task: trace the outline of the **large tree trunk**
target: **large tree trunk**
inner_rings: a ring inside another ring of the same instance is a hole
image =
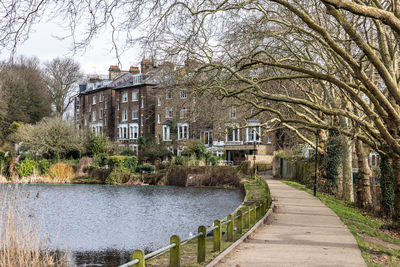
[[[394,174],[394,198],[393,213],[392,217],[394,225],[395,224],[400,224],[400,157],[396,155],[393,159],[393,163],[392,163]]]
[[[339,199],[343,199],[343,163],[342,161],[338,167],[338,175],[337,192],[337,196],[335,196]]]
[[[357,197],[356,206],[363,209],[372,206],[372,199],[370,187],[370,180],[371,172],[370,168],[368,164],[368,153],[364,148],[363,144],[361,140],[357,139],[356,142],[356,151],[358,159],[358,172],[357,193]]]
[[[344,143],[342,160],[343,164],[343,200],[347,201],[354,202],[353,180],[352,169],[352,142],[350,138],[346,137],[344,137]]]

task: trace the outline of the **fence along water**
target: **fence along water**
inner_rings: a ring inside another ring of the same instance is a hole
[[[133,250],[131,261],[118,267],[127,267],[131,266],[138,267],[145,267],[146,260],[149,260],[169,250],[170,252],[170,267],[179,267],[181,258],[181,245],[192,240],[197,238],[197,262],[200,263],[204,262],[206,258],[206,238],[208,233],[213,232],[213,251],[221,251],[222,235],[222,227],[226,224],[226,240],[233,243],[234,239],[235,225],[236,227],[236,233],[242,234],[243,228],[248,229],[263,217],[267,212],[271,205],[272,201],[267,183],[262,179],[256,176],[256,182],[267,192],[267,197],[259,201],[250,207],[245,205],[234,214],[229,215],[223,220],[215,220],[213,226],[208,228],[204,226],[199,226],[196,234],[183,240],[177,235],[170,236],[170,244],[146,255],[143,250]]]

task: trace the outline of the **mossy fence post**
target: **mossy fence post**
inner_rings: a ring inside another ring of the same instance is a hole
[[[250,227],[250,207],[244,207],[243,209],[245,213],[244,218],[244,227],[247,229],[251,228]]]
[[[221,221],[219,220],[215,220],[214,222],[214,226],[217,226],[217,228],[213,230],[214,236],[214,251],[220,251],[221,249],[221,237],[222,233],[221,226]]]
[[[227,218],[228,221],[229,219],[229,223],[227,223],[227,241],[229,242],[233,242],[234,240],[234,216],[232,215],[228,215]]]
[[[251,225],[254,225],[256,222],[256,205],[253,205],[251,209],[252,209],[251,212]]]
[[[240,210],[238,210],[237,213],[236,212],[238,218],[237,219],[237,232],[238,234],[242,234],[243,222],[242,211]]]
[[[170,239],[170,244],[175,244],[175,246],[170,249],[170,267],[180,267],[180,243],[181,241],[179,236],[177,235],[172,235]]]
[[[207,231],[205,226],[199,226],[198,229],[198,233],[203,233],[199,236],[198,237],[198,245],[197,258],[197,262],[200,263],[205,261],[206,255],[206,231]]]
[[[130,259],[134,260],[137,259],[140,261],[132,266],[136,267],[145,267],[145,254],[143,250],[134,250],[132,254],[132,258]]]

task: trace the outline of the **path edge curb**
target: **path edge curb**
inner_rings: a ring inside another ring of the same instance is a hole
[[[260,225],[265,223],[270,215],[274,212],[273,211],[275,204],[273,200],[272,203],[267,213],[248,231],[239,239],[232,244],[215,258],[209,263],[204,267],[212,267],[216,265],[218,263],[237,247],[237,246],[245,241]]]

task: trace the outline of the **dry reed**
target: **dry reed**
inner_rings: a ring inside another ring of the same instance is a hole
[[[19,190],[17,186],[9,185],[0,185],[1,206],[0,209],[0,266],[19,267],[32,266],[36,267],[59,266],[68,266],[67,258],[68,254],[62,257],[55,253],[50,251],[48,244],[48,239],[41,233],[36,214],[34,214],[34,209],[30,209],[29,203],[27,202],[28,198]]]

